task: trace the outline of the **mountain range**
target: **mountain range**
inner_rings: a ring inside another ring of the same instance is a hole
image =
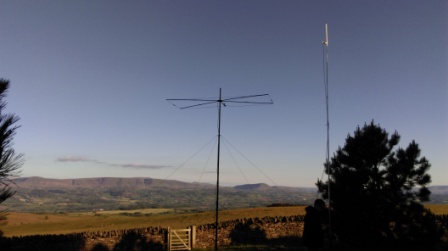
[[[216,200],[216,185],[206,183],[191,183],[173,180],[165,180],[141,177],[129,178],[109,177],[70,179],[53,179],[38,177],[26,177],[14,179],[16,194],[0,205],[10,211],[29,212],[62,212],[107,210],[153,208],[173,208],[179,210],[193,210],[200,211],[214,209]],[[232,187],[220,187],[219,192],[220,208],[225,209],[255,207],[274,205],[308,205],[313,203],[317,196],[317,188],[272,186],[262,183],[256,184],[245,184]],[[431,198],[431,203],[440,204],[448,203],[448,186],[434,186],[428,188],[432,191]]]
[[[204,187],[214,187],[214,185],[203,183],[191,183],[173,180],[165,180],[139,177],[131,178],[106,177],[92,178],[64,179],[53,179],[38,177],[28,177],[24,178],[19,178],[12,180],[19,188],[32,188],[36,189],[55,188],[67,189],[86,188],[133,188],[137,189],[152,188],[187,189],[191,188]]]
[[[206,183],[191,183],[173,180],[165,180],[143,177],[127,178],[111,177],[68,179],[53,179],[38,177],[26,177],[14,179],[16,194],[2,204],[11,211],[28,212],[61,212],[106,210],[152,208],[173,208],[179,210],[209,210],[215,208],[216,194],[216,185]],[[266,206],[275,204],[288,205],[300,205],[311,204],[315,199],[317,192],[316,188],[305,188],[272,186],[262,183],[257,184],[247,184],[231,187],[222,186],[219,190],[219,202],[222,209],[242,208]]]

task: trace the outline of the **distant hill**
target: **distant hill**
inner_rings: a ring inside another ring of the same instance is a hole
[[[13,179],[13,182],[20,188],[44,189],[53,188],[73,189],[78,188],[132,188],[139,189],[158,188],[181,189],[215,188],[215,184],[205,183],[192,183],[173,180],[169,180],[155,179],[147,177],[135,177],[131,178],[113,177],[82,178],[70,179],[55,179],[33,176]],[[292,187],[270,186],[264,183],[258,183],[254,184],[245,184],[232,187],[237,190],[253,191],[258,190],[281,189],[287,191],[296,191],[297,189],[301,191],[312,190],[316,190],[316,188]],[[448,195],[448,186],[430,186],[429,189],[433,195]]]
[[[26,212],[62,212],[106,210],[151,208],[174,208],[180,210],[191,210],[198,211],[214,209],[216,201],[216,185],[206,183],[191,183],[173,180],[164,180],[145,177],[127,178],[109,177],[70,179],[51,179],[39,177],[25,177],[14,179],[16,194],[1,205],[11,211]],[[302,188],[271,186],[261,183],[259,184],[249,184],[232,187],[221,187],[219,191],[220,209],[244,208],[266,206],[274,204],[309,205],[314,201],[316,194],[316,188]]]
[[[434,195],[438,195],[443,194],[448,195],[448,186],[430,186],[429,188],[432,194]]]
[[[266,184],[262,183],[257,183],[259,184],[248,184],[235,186],[234,188],[238,190],[265,190],[270,188],[270,186]]]
[[[191,183],[173,180],[164,180],[145,177],[127,178],[111,177],[68,179],[51,179],[39,177],[16,178],[14,181],[17,186],[13,188],[17,192],[14,196],[1,204],[0,211],[4,209],[11,211],[26,212],[62,212],[108,210],[152,208],[173,208],[177,210],[191,210],[196,211],[211,210],[215,208],[216,198],[216,185],[206,183]],[[274,205],[311,205],[316,198],[317,188],[269,186],[263,183],[256,184],[246,184],[233,187],[220,187],[219,194],[220,209],[246,208]],[[430,203],[441,204],[448,204],[448,186],[436,186],[428,188],[432,191]]]
[[[13,180],[16,185],[21,188],[32,188],[36,189],[51,188],[62,188],[66,189],[87,188],[162,188],[177,189],[184,188],[182,189],[204,187],[214,187],[214,185],[203,183],[190,183],[172,180],[165,180],[139,177],[135,178],[120,178],[110,177],[88,178],[66,179],[53,179],[38,177],[29,177],[25,178],[18,178]]]

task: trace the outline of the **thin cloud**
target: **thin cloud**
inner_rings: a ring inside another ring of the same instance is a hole
[[[145,164],[133,163],[129,163],[127,164],[111,164],[111,166],[127,168],[142,169],[160,169],[168,167],[172,167],[171,166],[165,165],[155,165]]]
[[[99,162],[93,159],[77,156],[63,156],[65,157],[61,157],[57,158],[57,161],[60,162],[92,162],[97,163]]]
[[[165,165],[160,165],[148,164],[136,163],[116,164],[109,163],[100,161],[94,159],[78,156],[72,156],[69,155],[57,158],[57,161],[66,163],[73,162],[86,162],[98,164],[103,164],[112,166],[117,167],[125,168],[142,169],[159,169],[171,167],[173,166]]]

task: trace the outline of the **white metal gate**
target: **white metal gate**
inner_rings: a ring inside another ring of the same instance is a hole
[[[169,229],[168,238],[168,251],[175,250],[191,250],[191,229]]]

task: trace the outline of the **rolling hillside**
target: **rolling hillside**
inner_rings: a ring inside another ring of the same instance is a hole
[[[55,188],[66,189],[89,188],[132,188],[136,189],[145,188],[154,188],[185,189],[201,187],[211,188],[215,186],[205,183],[192,183],[170,180],[164,180],[148,178],[124,178],[108,177],[90,178],[68,179],[51,179],[39,177],[29,177],[27,178],[19,178],[13,180],[16,185],[21,188],[31,188],[36,189]]]
[[[173,208],[178,210],[195,211],[204,211],[214,209],[216,201],[216,185],[204,183],[190,183],[172,180],[161,180],[149,178],[109,178],[59,179],[50,179],[38,177],[30,177],[28,178],[20,178],[15,180],[17,193],[11,198],[2,204],[10,211],[21,212],[65,212],[86,211],[151,208]],[[270,186],[266,184],[247,184],[242,186],[230,187],[220,187],[220,208],[224,209],[245,208],[265,206],[275,204],[306,205],[311,204],[316,196],[316,188],[299,188]]]
[[[4,210],[19,212],[46,212],[53,213],[83,211],[114,210],[128,210],[146,208],[170,208],[183,211],[207,211],[215,208],[216,202],[216,188],[214,184],[200,183],[191,183],[172,180],[163,180],[139,177],[135,178],[108,178],[110,177],[75,179],[50,179],[37,177],[15,179],[17,193],[1,205]],[[316,188],[281,187],[262,184],[248,184],[231,187],[220,187],[220,195],[219,199],[220,209],[228,209],[258,207],[273,205],[311,205],[316,198],[317,194]],[[448,187],[444,186],[430,187],[433,192],[430,203],[437,204],[448,204]]]

